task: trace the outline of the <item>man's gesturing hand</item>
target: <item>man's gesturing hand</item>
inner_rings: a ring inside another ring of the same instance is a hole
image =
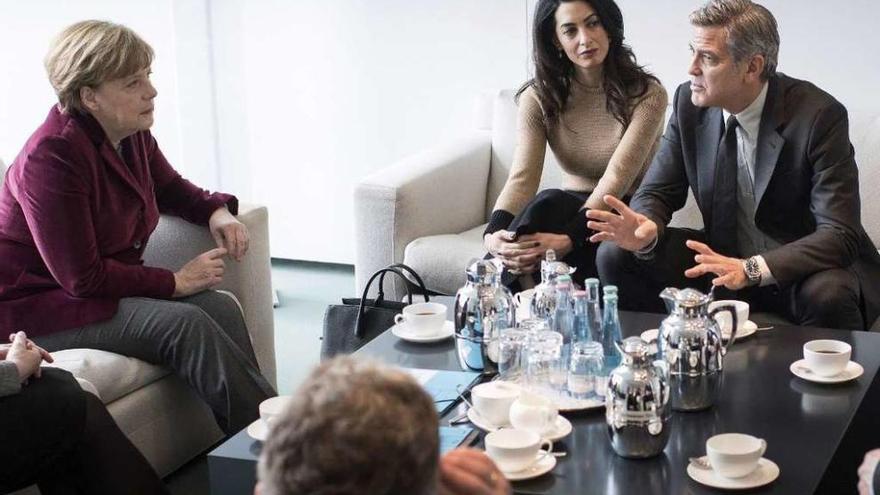
[[[708,245],[690,239],[686,243],[687,247],[699,253],[694,258],[697,265],[685,271],[685,275],[690,278],[697,278],[711,272],[717,276],[711,282],[716,286],[723,286],[731,290],[738,290],[748,286],[748,281],[742,259],[727,257],[714,252]]]
[[[607,240],[614,242],[623,249],[630,251],[639,251],[650,245],[657,238],[657,225],[652,220],[628,207],[624,202],[610,195],[605,195],[602,200],[616,212],[612,212],[592,209],[587,211],[586,216],[591,220],[587,222],[587,227],[598,232],[590,237],[590,241],[596,243]]]

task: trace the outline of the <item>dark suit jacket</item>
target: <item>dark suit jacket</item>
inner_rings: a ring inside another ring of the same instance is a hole
[[[33,335],[40,335],[108,319],[115,314],[119,298],[134,296],[165,298],[172,296],[175,286],[173,273],[164,269],[143,266],[142,256],[149,237],[157,225],[160,212],[181,216],[194,223],[206,224],[212,212],[226,204],[233,214],[237,213],[237,200],[228,194],[211,194],[184,180],[167,162],[149,131],[139,132],[122,140],[122,160],[95,119],[89,115],[61,112],[54,106],[43,124],[35,131],[8,170],[0,195],[0,326],[5,331],[24,330]]]
[[[822,270],[854,266],[860,280],[867,308],[866,321],[869,326],[880,312],[880,256],[861,224],[858,173],[850,140],[846,109],[831,96],[810,83],[779,74],[770,80],[759,132],[755,169],[756,216],[753,221],[759,230],[783,245],[762,254],[780,287],[786,287]],[[690,84],[685,82],[675,92],[672,115],[658,151],[641,186],[632,199],[631,207],[658,223],[661,238],[673,212],[683,207],[691,187],[709,233],[711,228],[716,155],[722,131],[723,114],[721,108],[700,108],[692,104]]]

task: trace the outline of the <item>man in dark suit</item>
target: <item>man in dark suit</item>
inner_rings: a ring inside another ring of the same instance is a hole
[[[861,225],[858,172],[849,138],[847,112],[839,102],[813,84],[776,73],[779,37],[775,19],[767,9],[748,0],[713,0],[690,15],[694,31],[689,82],[681,85],[675,93],[672,116],[659,150],[629,208],[613,196],[605,199],[616,212],[587,211],[588,227],[594,229],[593,242],[604,241],[598,252],[597,267],[603,282],[620,286],[621,305],[627,309],[664,311],[657,295],[664,286],[692,286],[705,290],[709,283],[737,292],[731,296],[751,302],[753,311],[771,311],[801,325],[856,329],[870,327],[880,312],[880,256]],[[684,206],[690,187],[707,227],[702,231],[667,228],[673,212]]]

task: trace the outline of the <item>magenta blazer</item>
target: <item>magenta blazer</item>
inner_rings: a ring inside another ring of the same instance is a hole
[[[135,296],[169,299],[175,288],[173,273],[165,269],[144,266],[142,256],[149,237],[157,225],[160,212],[176,215],[196,224],[206,225],[212,213],[224,205],[237,215],[238,201],[233,195],[203,191],[180,176],[167,161],[149,131],[138,132],[122,141],[122,160],[97,121],[89,115],[61,112],[54,106],[45,121],[33,134],[8,170],[0,192],[0,330],[7,333],[22,330],[35,337],[108,319],[116,313],[119,298]]]

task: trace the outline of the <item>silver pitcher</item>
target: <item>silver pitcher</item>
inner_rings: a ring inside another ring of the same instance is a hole
[[[570,275],[576,271],[564,262],[556,260],[556,252],[552,249],[548,249],[545,254],[545,258],[541,262],[541,282],[534,289],[534,295],[531,301],[531,309],[530,313],[533,318],[541,318],[551,322],[556,312],[556,288],[559,277],[565,275]]]
[[[459,362],[462,369],[472,371],[482,371],[487,374],[495,374],[498,370],[500,331],[514,326],[515,310],[511,293],[507,288],[500,284],[501,269],[495,260],[476,260],[467,269],[467,282],[456,294],[454,306],[455,341]]]
[[[670,437],[670,393],[668,381],[668,369],[664,360],[651,361],[648,346],[638,337],[629,337],[621,343],[615,343],[622,355],[622,364],[612,371],[608,379],[606,395],[606,416],[607,430],[613,449],[618,455],[628,458],[646,458],[660,454],[664,449]]]
[[[728,348],[723,343],[721,330],[714,317],[718,312],[730,312],[732,320],[731,343],[735,340],[737,321],[735,308],[731,305],[721,306],[709,312],[708,307],[713,298],[712,294],[704,294],[694,289],[666,288],[660,295],[665,301],[670,314],[661,324],[657,350],[669,367],[672,409],[679,411],[695,411],[709,408],[714,404],[722,386],[722,362]]]

